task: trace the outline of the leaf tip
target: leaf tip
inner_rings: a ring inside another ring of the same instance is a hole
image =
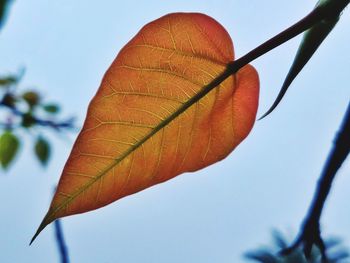
[[[262,115],[262,116],[257,119],[259,121],[263,119],[269,115],[272,111],[273,110],[268,110],[267,112]]]
[[[49,220],[47,216],[45,216],[45,217],[39,226],[37,230],[31,240],[29,244],[29,246],[32,244],[45,227],[53,221],[54,220]]]
[[[290,81],[289,76],[288,74],[287,77],[284,83],[283,84],[281,89],[275,100],[272,105],[268,110],[268,111],[261,116],[258,120],[259,121],[261,120],[272,113],[279,104],[283,98],[285,94],[286,93],[288,88],[291,83],[291,79]]]

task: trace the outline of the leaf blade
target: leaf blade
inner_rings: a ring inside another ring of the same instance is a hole
[[[250,66],[243,68],[235,78],[231,76],[221,84],[214,79],[220,72],[225,71],[225,66],[233,57],[233,45],[227,33],[215,20],[201,14],[189,14],[179,13],[165,16],[145,26],[121,51],[105,75],[99,90],[89,106],[87,118],[65,167],[56,193],[49,210],[32,241],[45,226],[57,218],[98,208],[121,198],[172,178],[184,172],[197,170],[223,159],[249,132],[254,122],[257,107],[258,79],[256,71]],[[236,126],[240,128],[233,127],[232,121],[242,120]],[[237,111],[237,107],[247,115],[240,113],[234,116]],[[89,196],[91,202],[87,202],[82,196]],[[219,84],[218,90],[208,93]],[[241,99],[233,104],[238,95]],[[200,43],[198,38],[207,45]],[[224,129],[218,129],[215,125]]]

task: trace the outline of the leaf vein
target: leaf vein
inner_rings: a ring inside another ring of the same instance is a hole
[[[189,53],[176,49],[162,47],[144,43],[146,44],[136,44],[126,48],[125,50],[133,48],[142,47],[148,48],[161,51],[172,51],[174,54],[183,56],[188,57],[195,58],[201,60],[208,61],[216,65],[219,65],[225,67],[226,65],[226,63],[220,61],[212,57],[206,56],[203,54],[193,53]]]

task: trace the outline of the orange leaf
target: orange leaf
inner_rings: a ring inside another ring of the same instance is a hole
[[[232,41],[224,28],[213,19],[205,15],[196,13],[174,13],[162,17],[144,26],[136,36],[122,49],[104,76],[100,88],[90,104],[84,126],[77,139],[63,171],[58,187],[48,212],[33,239],[48,224],[58,218],[97,209],[121,198],[170,179],[182,173],[195,171],[223,159],[248,135],[254,123],[258,104],[259,82],[255,69],[249,65],[245,66],[235,75],[229,77],[216,88],[209,92],[203,88],[225,70],[226,64],[234,59]]]

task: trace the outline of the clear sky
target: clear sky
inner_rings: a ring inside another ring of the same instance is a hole
[[[72,262],[133,263],[152,263],[156,262],[181,263],[243,262],[242,253],[263,244],[270,244],[270,233],[273,228],[296,234],[312,197],[317,179],[349,100],[350,38],[350,13],[347,9],[338,25],[294,83],[283,102],[272,115],[256,124],[249,137],[225,160],[198,172],[184,175],[121,200],[101,209],[80,215],[65,218],[62,222]],[[230,0],[200,1],[81,1],[16,0],[12,7],[8,20],[0,35],[0,74],[15,72],[23,65],[27,70],[21,86],[36,88],[46,95],[48,100],[61,102],[65,116],[76,115],[79,127],[84,119],[88,103],[96,91],[103,75],[121,48],[144,24],[168,13],[181,11],[206,13],[220,22],[230,34],[235,45],[235,54],[239,57],[299,19],[312,9],[316,1],[296,0],[292,1]],[[54,186],[57,182],[76,135],[60,136],[47,132],[54,143],[53,156],[47,169],[42,169],[31,155],[31,138],[27,135],[19,158],[9,172],[0,175],[0,262],[59,262],[52,226],[46,228],[30,248],[28,243],[48,208]],[[261,82],[259,116],[268,109],[277,94],[294,56],[301,38],[297,38],[251,63],[258,69]],[[349,206],[350,166],[348,160],[339,173],[322,219],[325,235],[336,235],[343,238],[346,245],[350,248],[350,210]]]

